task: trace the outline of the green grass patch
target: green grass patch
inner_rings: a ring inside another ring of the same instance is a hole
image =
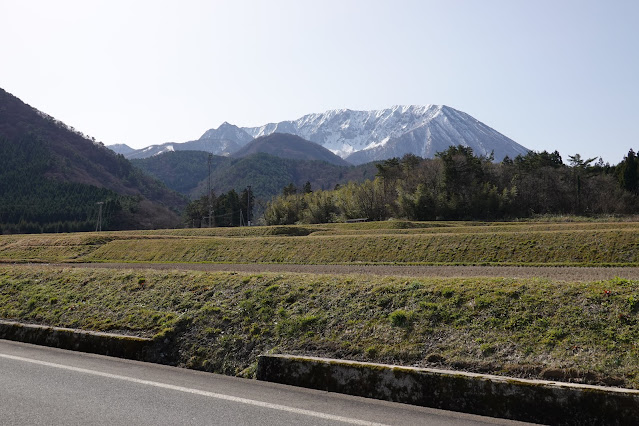
[[[226,238],[214,237],[205,238],[141,239],[112,240],[83,257],[86,261],[185,262],[328,264],[337,263],[452,264],[542,264],[567,265],[601,265],[620,264],[633,265],[639,263],[639,230],[623,230],[530,232],[423,234],[310,236],[293,238],[281,237]]]
[[[265,353],[291,353],[410,365],[443,367],[521,376],[562,378],[578,382],[620,385],[639,389],[637,370],[639,363],[639,281],[618,279],[585,283],[571,283],[537,279],[504,279],[492,278],[452,279],[276,274],[213,273],[143,270],[65,269],[31,266],[0,266],[0,318],[92,330],[131,333],[143,336],[173,336],[171,343],[178,365],[235,375],[251,375],[258,355]]]
[[[9,262],[180,262],[332,264],[337,263],[427,264],[521,265],[639,265],[639,224],[635,222],[544,222],[480,223],[458,222],[390,222],[237,228],[223,228],[38,235],[0,236],[0,261]]]

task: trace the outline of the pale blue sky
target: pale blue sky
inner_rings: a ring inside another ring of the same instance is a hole
[[[631,147],[639,151],[639,0],[600,0],[438,0],[206,1],[134,1],[0,0],[0,86],[31,105],[108,144],[124,143],[137,148],[162,142],[191,140],[225,121],[241,126],[253,126],[337,108],[379,109],[399,104],[445,104],[469,114],[532,150],[559,150],[564,159],[574,153],[618,163]]]

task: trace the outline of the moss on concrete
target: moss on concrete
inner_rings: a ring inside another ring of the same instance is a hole
[[[398,367],[356,362],[292,356],[265,355],[260,357],[257,370],[257,379],[267,381],[436,408],[546,424],[635,424],[639,405],[639,391],[613,389],[581,385],[571,385],[537,381],[506,379],[502,377],[424,369]]]

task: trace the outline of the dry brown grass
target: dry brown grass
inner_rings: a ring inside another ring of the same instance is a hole
[[[639,280],[639,267],[578,267],[524,266],[451,266],[407,265],[400,266],[386,265],[310,265],[288,264],[234,264],[212,263],[100,263],[99,265],[87,263],[75,263],[71,264],[50,264],[42,267],[57,268],[63,267],[88,268],[129,269],[174,270],[216,272],[258,273],[262,272],[334,275],[355,275],[409,277],[458,278],[484,277],[521,278],[539,278],[557,281],[580,282],[588,282],[620,278],[632,280]]]
[[[284,352],[408,365],[436,366],[527,377],[541,377],[639,388],[639,378],[636,373],[639,362],[639,282],[620,279],[590,282],[574,282],[532,278],[449,278],[283,273],[212,272],[144,269],[66,268],[46,266],[0,266],[0,317],[50,325],[168,337],[180,365],[229,374],[251,375],[257,355],[268,352]]]

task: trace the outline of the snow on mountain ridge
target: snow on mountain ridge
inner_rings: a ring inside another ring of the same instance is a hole
[[[436,153],[444,150],[453,145],[464,145],[472,148],[476,155],[488,156],[494,154],[496,160],[500,161],[506,156],[513,158],[520,154],[525,155],[529,150],[469,115],[465,113],[443,105],[427,119],[418,121],[412,130],[408,131],[397,137],[391,138],[383,144],[374,144],[361,151],[355,152],[346,158],[350,163],[359,164],[394,157],[400,157],[408,153],[414,154],[424,158],[432,158]]]
[[[243,144],[245,144],[253,140],[253,137],[244,130],[234,125],[224,121],[217,129],[209,129],[201,136],[199,140],[228,140]]]
[[[216,129],[209,129],[198,140],[172,145],[173,150],[203,150],[219,155],[230,155],[256,138],[277,133],[288,133],[316,143],[355,164],[397,157],[410,153],[426,158],[431,158],[437,153],[455,145],[470,146],[477,155],[489,155],[494,152],[495,160],[500,161],[506,156],[513,158],[520,154],[525,155],[529,150],[467,114],[444,105],[395,105],[386,109],[366,111],[343,109],[334,109],[319,113],[311,113],[294,120],[271,123],[256,127],[240,127],[224,122]],[[126,158],[144,158],[166,149],[164,143],[126,154]]]
[[[254,138],[276,132],[292,133],[319,144],[344,158],[350,154],[357,151],[382,144],[384,140],[397,137],[434,118],[440,113],[443,106],[439,105],[397,105],[383,110],[361,111],[346,109],[329,110],[323,113],[308,114],[296,120],[272,123],[258,127],[242,128]]]

